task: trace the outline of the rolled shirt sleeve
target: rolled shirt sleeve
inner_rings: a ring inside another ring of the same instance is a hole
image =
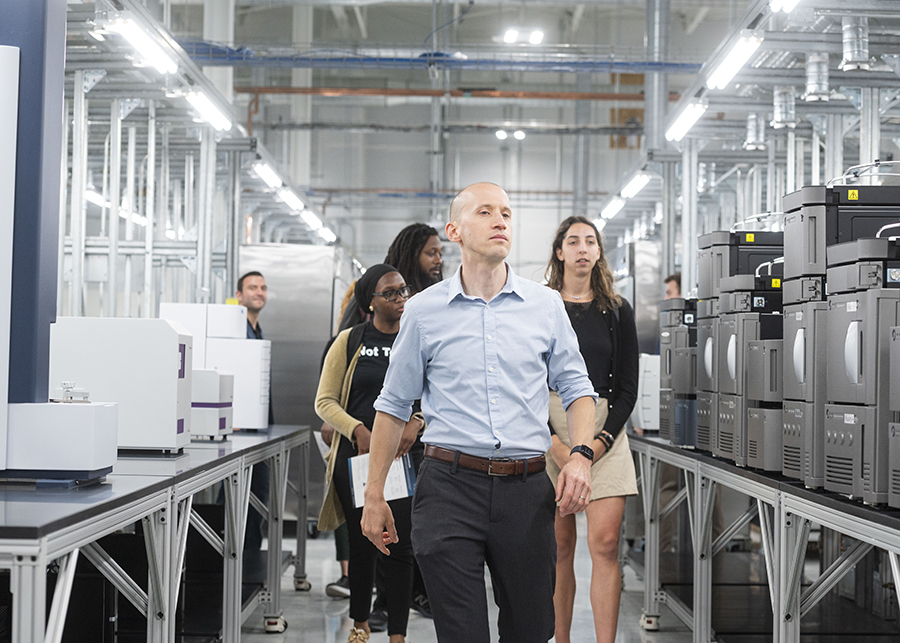
[[[375,410],[386,413],[406,422],[410,419],[414,402],[422,398],[427,357],[424,353],[420,325],[417,318],[415,304],[409,301],[400,321],[400,329],[391,350],[389,366],[381,392],[374,404]]]
[[[579,349],[578,340],[567,315],[561,298],[557,296],[553,298],[552,315],[554,344],[549,354],[547,363],[549,386],[560,395],[564,410],[568,408],[570,404],[581,397],[591,397],[596,404],[598,397],[588,376],[585,364]]]

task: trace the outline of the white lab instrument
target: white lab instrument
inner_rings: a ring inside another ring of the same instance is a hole
[[[207,338],[246,339],[247,311],[245,306],[224,304],[161,303],[159,317],[181,323],[193,337],[194,366],[199,369],[205,368]]]
[[[631,417],[632,424],[644,430],[656,431],[660,429],[660,356],[641,353],[639,359],[639,376],[637,398]]]
[[[140,450],[177,452],[190,443],[192,360],[192,338],[184,327],[177,323],[158,319],[102,318],[61,317],[51,326],[50,357],[50,383],[72,380],[89,391],[96,401],[119,403],[118,450]]]
[[[234,376],[211,369],[198,369],[193,371],[192,387],[191,438],[216,438],[232,432],[233,420]]]
[[[266,340],[228,339],[208,338],[205,368],[234,375],[233,426],[237,429],[264,429],[268,427],[268,419],[270,376],[271,342]]]

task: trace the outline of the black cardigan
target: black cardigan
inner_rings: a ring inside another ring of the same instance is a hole
[[[617,438],[631,414],[637,399],[639,368],[639,351],[634,312],[628,300],[622,299],[622,303],[614,315],[615,323],[611,324],[612,347],[612,375],[606,397],[608,401],[609,412],[603,429]]]

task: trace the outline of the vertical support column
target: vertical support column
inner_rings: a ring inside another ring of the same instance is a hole
[[[57,273],[60,206],[60,176],[62,144],[62,119],[64,99],[66,4],[52,0],[31,0],[27,2],[7,2],[0,4],[0,43],[20,49],[16,164],[11,298],[16,304],[16,313],[10,318],[9,359],[10,368],[9,387],[9,403],[47,402],[48,397],[50,324],[56,319]]]
[[[787,139],[786,178],[785,193],[790,193],[795,191],[797,167],[797,141],[795,131],[789,130],[787,134]]]
[[[70,316],[81,316],[83,312],[83,290],[85,208],[87,141],[87,116],[88,104],[84,90],[84,70],[79,70],[74,73],[73,108],[73,142],[70,217],[71,257],[71,278],[69,296],[69,308],[68,312]]]
[[[203,38],[207,41],[211,41],[233,46],[234,38],[235,0],[204,0],[203,27]],[[227,101],[231,102],[233,98],[233,67],[216,66],[212,67],[206,66],[202,68],[204,75],[208,77]]]
[[[168,505],[143,519],[144,537],[149,569],[147,626],[147,643],[164,643],[169,641],[169,631],[173,628],[174,614],[174,604],[172,600],[172,590],[173,576],[171,572],[173,563],[173,543],[175,538],[174,529],[177,529],[177,520],[171,518],[177,515],[177,511],[173,511],[173,498],[170,490]]]
[[[210,303],[211,296],[213,213],[215,196],[216,161],[216,150],[215,131],[210,127],[204,127],[201,134],[201,152],[198,182],[199,198],[197,217],[197,237],[196,286],[195,301],[202,303]]]
[[[780,574],[779,582],[780,588],[778,599],[778,629],[777,640],[781,643],[800,643],[800,587],[802,576],[802,563],[809,531],[809,522],[801,517],[786,511],[781,507],[781,528],[782,540],[778,555]]]
[[[795,141],[796,152],[795,153],[795,168],[794,189],[800,189],[805,183],[805,170],[806,148],[806,141],[802,138],[797,138]]]
[[[658,621],[660,612],[659,597],[660,586],[659,581],[659,491],[660,463],[649,452],[638,452],[641,476],[641,495],[643,503],[645,525],[644,536],[645,540],[644,555],[644,602],[641,623],[644,630],[658,631]]]
[[[194,172],[194,157],[192,153],[185,156],[184,183],[184,224],[186,232],[196,226],[195,215],[195,195]]]
[[[297,448],[300,457],[296,458],[300,472],[299,477],[299,488],[297,488],[297,527],[296,550],[294,558],[292,562],[294,566],[294,589],[300,591],[309,591],[312,585],[307,581],[306,566],[306,524],[308,513],[308,484],[309,440]]]
[[[146,220],[143,292],[142,317],[147,318],[155,317],[155,313],[153,293],[153,248],[155,217],[156,131],[156,118],[155,101],[151,99],[148,103],[149,110],[147,148],[147,167],[145,216]]]
[[[835,114],[826,115],[826,138],[825,161],[825,173],[823,178],[826,182],[841,175],[844,169],[843,150],[843,115]]]
[[[767,140],[767,152],[768,156],[766,174],[766,212],[774,212],[776,208],[777,182],[776,155],[776,146],[777,140],[774,136],[770,136]]]
[[[713,640],[711,623],[712,613],[711,608],[712,576],[711,535],[711,520],[713,505],[715,501],[715,484],[698,471],[693,477],[693,489],[688,488],[688,493],[693,493],[695,510],[692,515],[694,540],[693,545],[693,643],[708,643]]]
[[[126,187],[123,208],[126,213],[125,240],[130,241],[134,239],[134,221],[136,188],[135,180],[136,144],[136,127],[131,125],[128,129],[128,137],[126,163]],[[131,254],[126,254],[125,259],[124,284],[123,283],[124,316],[129,318],[132,316],[133,262]]]
[[[821,143],[820,134],[814,125],[811,144],[811,185],[820,185],[822,181],[821,176]]]
[[[663,213],[661,227],[662,251],[662,274],[665,276],[676,272],[676,260],[675,253],[677,221],[677,185],[676,162],[666,161],[661,164],[662,180],[662,209]]]
[[[881,136],[880,123],[880,89],[865,86],[861,90],[860,121],[860,148],[859,164],[871,163],[880,157],[880,140]],[[876,172],[865,174],[861,180],[862,184],[873,184],[876,179]]]
[[[698,164],[698,144],[696,139],[686,138],[682,142],[682,288],[682,292],[687,293],[697,285],[697,255],[698,251],[697,240],[698,197],[697,192]]]
[[[109,245],[109,255],[108,278],[109,289],[108,300],[108,317],[117,317],[117,280],[119,225],[119,214],[121,199],[121,139],[122,131],[121,102],[118,98],[111,102],[110,127],[110,146],[109,221],[108,225]]]
[[[437,196],[443,188],[444,161],[443,130],[443,118],[442,99],[434,96],[431,100],[431,138],[429,187],[432,194],[431,203],[431,220],[435,221],[443,219],[442,205],[443,201]],[[432,80],[432,87],[436,89],[440,87],[439,75]]]
[[[289,139],[290,176],[293,184],[303,189],[311,184],[311,144],[313,132],[299,129],[284,133]],[[292,39],[296,49],[303,50],[313,42],[313,6],[309,4],[296,4],[291,9],[293,18]],[[304,123],[312,121],[312,96],[296,95],[290,97],[291,117],[294,122]],[[291,69],[291,86],[296,87],[310,87],[312,83],[312,69]]]
[[[282,564],[282,551],[284,507],[290,457],[290,453],[282,450],[268,461],[270,474],[270,491],[268,507],[267,536],[268,548],[267,571],[267,594],[263,604],[265,627],[266,632],[283,632],[286,627],[280,600],[280,588]],[[298,519],[298,540],[300,524]]]
[[[12,640],[18,643],[44,643],[46,610],[46,562],[42,556],[19,555],[15,557],[10,576],[10,588],[13,600],[12,619]]]
[[[239,643],[240,639],[242,596],[242,555],[250,490],[249,482],[253,467],[246,468],[242,465],[240,470],[224,481],[225,499],[224,579],[223,614],[223,643]]]
[[[650,72],[645,75],[644,151],[665,148],[664,129],[664,122],[668,101],[668,88],[667,73]],[[647,0],[647,37],[646,46],[647,60],[653,62],[665,62],[667,54],[670,0]]]
[[[582,132],[575,135],[575,139],[573,163],[573,215],[580,216],[587,216],[587,204],[589,157],[589,148],[587,135]],[[591,101],[577,100],[575,104],[575,119],[576,127],[586,126],[590,124],[591,110]],[[577,77],[578,92],[587,92],[590,86],[590,74],[580,73]]]
[[[240,276],[239,271],[239,251],[242,225],[241,188],[241,151],[235,151],[230,154],[230,182],[232,191],[231,200],[231,213],[226,230],[226,268],[225,291],[227,297],[231,297],[236,292],[237,282]]]

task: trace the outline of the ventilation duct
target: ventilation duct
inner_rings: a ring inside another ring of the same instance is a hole
[[[842,20],[843,48],[843,57],[841,65],[841,69],[845,71],[862,70],[868,70],[870,62],[869,51],[869,39],[868,22],[866,17],[854,17],[844,16]]]
[[[746,139],[743,144],[743,148],[749,151],[766,149],[765,136],[765,120],[763,116],[756,113],[750,113],[747,117],[747,130]]]
[[[803,97],[806,102],[829,101],[829,53],[807,53],[806,80],[806,91]]]
[[[773,120],[771,124],[773,128],[778,129],[789,128],[793,129],[797,125],[796,115],[795,94],[793,86],[776,86],[774,89],[774,109]]]

